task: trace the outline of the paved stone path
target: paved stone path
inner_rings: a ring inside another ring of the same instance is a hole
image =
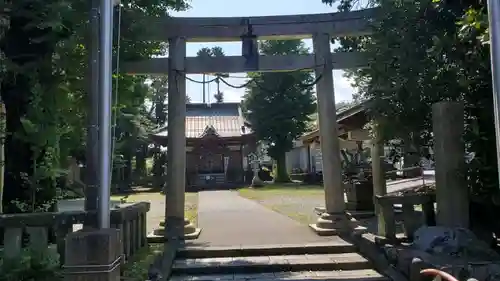
[[[199,193],[198,220],[198,226],[202,229],[201,236],[194,242],[205,246],[246,245],[281,244],[300,244],[316,242],[329,241],[336,238],[328,237],[320,237],[307,227],[283,215],[268,209],[254,201],[240,197],[236,192],[230,191],[204,191]]]

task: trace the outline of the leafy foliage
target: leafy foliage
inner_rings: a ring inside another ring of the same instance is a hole
[[[28,248],[23,250],[21,256],[15,260],[9,260],[7,261],[0,257],[0,281],[26,281],[30,280],[43,281],[50,281],[62,279],[60,268],[59,258],[57,254],[50,250],[40,254],[36,254]]]
[[[80,156],[85,148],[87,114],[91,108],[87,101],[87,93],[91,82],[86,78],[88,61],[89,21],[90,1],[79,0],[75,1],[53,0],[48,1],[21,0],[0,2],[0,54],[0,91],[7,113],[6,167],[4,204],[7,212],[21,211],[14,202],[31,202],[35,209],[52,201],[57,192],[57,181],[67,164],[65,160],[70,156]],[[126,155],[129,160],[137,147],[144,144],[146,134],[152,127],[150,107],[146,100],[154,100],[155,93],[146,83],[148,77],[116,74],[114,86],[116,91],[114,110],[116,118],[116,154]],[[159,0],[122,0],[121,11],[115,10],[115,29],[120,28],[121,39],[115,38],[115,47],[120,42],[120,62],[164,54],[165,44],[140,40],[140,36],[149,28],[146,18],[164,16],[172,9],[185,9],[189,6],[183,1]],[[113,54],[118,58],[118,47]],[[122,22],[117,21],[120,11]]]
[[[218,91],[215,95],[214,93],[214,97],[216,101],[216,103],[220,103],[224,102],[224,93],[220,91]]]
[[[495,156],[492,152],[496,150],[495,143],[491,79],[489,60],[487,20],[484,1],[455,1],[423,0],[415,1],[389,0],[368,1],[368,6],[376,6],[380,8],[381,16],[373,21],[374,32],[370,37],[358,38],[342,38],[340,49],[344,51],[364,51],[370,60],[369,68],[348,72],[359,92],[360,98],[372,98],[374,102],[371,113],[380,123],[385,139],[400,139],[417,151],[421,145],[431,145],[431,105],[437,101],[448,100],[462,101],[465,105],[466,134],[465,138],[468,151],[475,152],[475,157],[468,167],[467,177],[471,190],[476,194],[490,194],[498,191],[497,165]],[[342,0],[338,2],[340,11],[348,11],[355,8],[356,0]],[[331,4],[336,1],[325,1]]]
[[[303,85],[313,81],[311,74],[307,72],[269,72],[267,73],[252,73],[248,75],[256,82],[250,84],[244,97],[243,106],[246,115],[258,139],[269,145],[267,151],[268,155],[277,161],[278,169],[275,181],[289,181],[285,165],[285,153],[293,149],[293,141],[305,132],[311,115],[316,110],[315,99],[312,89]],[[260,52],[265,55],[290,54],[305,54],[309,52],[301,40],[290,40],[288,41],[263,41],[260,46]]]
[[[197,56],[201,58],[220,57],[226,56],[222,48],[218,46],[216,46],[211,48],[204,47],[197,52]],[[220,91],[220,79],[218,79],[222,77],[226,77],[230,76],[226,73],[213,73],[216,77],[215,81],[217,85],[217,92],[213,96],[218,104],[224,102],[224,93]],[[204,94],[205,92],[205,86],[207,85],[203,84],[204,90]]]

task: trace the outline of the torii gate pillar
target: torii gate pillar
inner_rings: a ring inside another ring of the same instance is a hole
[[[315,56],[315,73],[316,77],[321,77],[316,85],[320,142],[322,154],[323,179],[325,194],[326,212],[321,215],[316,223],[309,226],[320,235],[335,235],[340,232],[347,231],[348,227],[347,218],[345,214],[344,187],[343,189],[341,160],[340,157],[340,148],[337,125],[333,80],[333,73],[332,62],[330,52],[330,35],[326,33],[313,34],[313,44]]]
[[[167,168],[167,184],[165,189],[166,197],[165,211],[166,215],[164,235],[165,240],[181,240],[188,236],[200,232],[195,227],[185,220],[185,199],[186,169],[186,142],[185,138],[186,96],[185,64],[186,52],[186,38],[176,37],[169,39],[169,60],[168,83],[168,121]]]

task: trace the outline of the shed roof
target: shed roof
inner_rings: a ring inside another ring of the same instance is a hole
[[[369,99],[346,108],[342,108],[342,109],[337,111],[337,115],[336,117],[338,126],[339,125],[341,125],[352,117],[362,113],[363,114],[365,114],[367,109],[368,109],[371,104],[372,100],[370,99]],[[316,123],[315,125],[315,129],[309,132],[304,134],[300,139],[304,141],[318,136],[319,134],[319,129]]]

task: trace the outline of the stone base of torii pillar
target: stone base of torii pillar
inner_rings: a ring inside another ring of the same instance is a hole
[[[184,239],[189,240],[198,238],[201,232],[201,229],[196,227],[196,226],[187,219],[185,219],[184,222]],[[154,234],[160,236],[164,236],[165,232],[165,225],[166,225],[165,221],[161,221],[163,222],[160,222],[160,227],[154,231]]]
[[[357,220],[353,217],[348,214],[344,213],[335,213],[337,214],[323,212],[319,217],[315,224],[310,224],[309,227],[320,236],[332,236],[342,234],[353,234],[364,233],[368,230],[364,227],[359,225]]]
[[[187,219],[185,219],[184,222],[184,234],[183,239],[186,240],[190,240],[197,239],[201,233],[201,228],[198,228],[192,223]],[[161,221],[163,222],[160,222],[159,228],[154,230],[152,235],[148,236],[148,241],[151,242],[151,240],[164,240],[160,242],[164,242],[165,238],[165,225],[166,225],[165,221]]]

